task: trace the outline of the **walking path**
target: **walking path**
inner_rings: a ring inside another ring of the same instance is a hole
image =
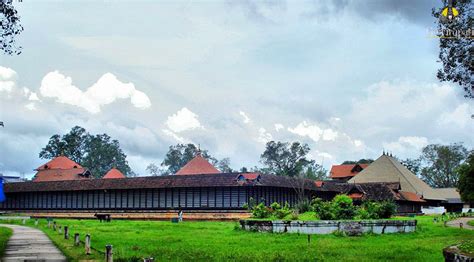
[[[26,261],[24,260],[33,261],[67,261],[65,256],[64,256],[44,233],[37,229],[28,227],[15,225],[1,224],[0,226],[11,228],[13,230],[13,234],[8,241],[4,256],[1,260],[2,262],[17,261]]]
[[[469,225],[468,224],[467,222],[474,219],[473,217],[462,217],[457,219],[447,222],[447,224],[448,226],[455,227],[459,228],[460,227],[460,223],[463,223],[463,228],[470,229],[470,230],[474,230],[474,227]]]

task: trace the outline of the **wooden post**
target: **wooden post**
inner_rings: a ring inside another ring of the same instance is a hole
[[[108,262],[113,262],[113,249],[112,245],[108,244],[107,246],[106,244],[106,257],[105,261]]]
[[[23,225],[27,224],[26,223],[26,219],[23,219],[22,222]]]
[[[447,225],[447,221],[444,221],[444,227],[448,226]]]
[[[62,232],[61,228],[63,227],[59,226],[58,229],[58,233],[61,234]]]
[[[79,246],[80,242],[79,233],[75,233],[74,236],[74,244],[75,246]]]
[[[51,228],[51,222],[52,221],[48,220],[48,226],[47,224],[48,228]]]
[[[57,229],[56,221],[54,221],[53,224],[53,230],[56,231]]]
[[[38,226],[38,219],[35,219],[35,226]]]
[[[85,237],[85,251],[86,255],[90,255],[91,253],[91,247],[90,249],[91,243],[91,238],[90,234],[87,234]]]
[[[64,239],[68,239],[69,237],[69,233],[68,226],[64,226]]]
[[[462,221],[459,225],[462,230],[463,228],[463,224]]]
[[[308,244],[310,244],[311,240],[311,235],[308,234],[307,237]]]

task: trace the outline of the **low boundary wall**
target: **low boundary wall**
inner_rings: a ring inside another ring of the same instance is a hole
[[[282,233],[320,234],[328,234],[336,232],[342,232],[348,235],[360,235],[364,233],[384,234],[387,233],[404,233],[416,231],[417,220],[376,220],[354,221],[272,221],[250,220],[240,220],[240,224],[242,229],[250,231]]]

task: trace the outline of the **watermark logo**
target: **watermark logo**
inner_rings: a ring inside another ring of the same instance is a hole
[[[442,23],[446,23],[448,24],[454,22],[459,15],[459,11],[453,6],[453,0],[448,0],[448,5],[443,8],[440,15],[440,20]]]

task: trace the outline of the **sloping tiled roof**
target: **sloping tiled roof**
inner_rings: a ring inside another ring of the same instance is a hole
[[[212,165],[204,158],[200,155],[198,155],[191,160],[177,172],[176,175],[189,175],[208,174],[215,174],[222,173],[218,170]]]
[[[367,164],[345,164],[341,165],[334,165],[331,167],[330,174],[330,178],[343,178],[352,177],[358,174],[360,169],[364,169],[369,165]],[[356,168],[356,166],[358,166],[361,168]]]
[[[401,200],[409,201],[414,202],[427,202],[420,198],[421,197],[416,194],[412,192],[399,191],[400,199]]]
[[[243,186],[236,179],[240,173],[221,173],[219,174],[185,175],[173,176],[141,177],[118,179],[89,179],[62,181],[40,182],[33,182],[11,183],[3,185],[5,192],[27,192],[50,191],[67,191],[90,190],[121,189],[133,189],[187,187],[224,187]],[[293,185],[297,184],[296,179],[287,177],[271,175],[260,175],[259,183],[248,186],[265,186],[289,188],[292,189]],[[309,190],[328,191],[323,188],[317,188],[312,180],[304,180],[304,187]]]
[[[383,155],[376,160],[356,176],[350,179],[347,183],[359,183],[382,182],[391,182],[400,183],[401,191],[410,192],[423,196],[423,199],[436,200],[446,200],[433,189],[410,171],[394,158],[386,155]]]
[[[123,178],[127,177],[124,174],[117,169],[115,168],[113,168],[107,172],[103,177],[103,179],[110,179]]]
[[[38,171],[33,179],[33,183],[48,181],[55,181],[74,180],[78,180],[91,179],[89,178],[90,174],[89,171],[83,168],[72,168],[70,169],[46,169],[40,170]]]
[[[435,192],[440,196],[446,199],[448,203],[463,203],[463,201],[461,199],[461,197],[457,189],[455,188],[434,188]]]
[[[54,169],[66,169],[79,168],[83,168],[79,164],[64,156],[59,156],[42,165],[35,169],[35,170]]]

